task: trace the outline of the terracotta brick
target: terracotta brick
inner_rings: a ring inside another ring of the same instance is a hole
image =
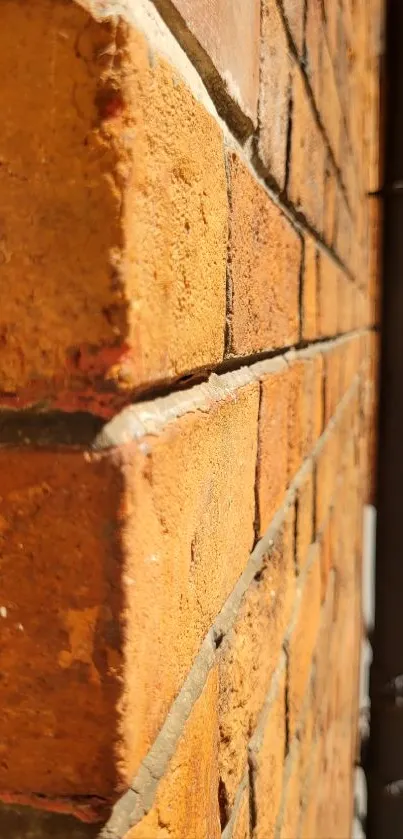
[[[319,334],[323,337],[330,337],[337,334],[338,320],[338,280],[340,269],[333,259],[321,250],[319,257],[319,299],[318,303],[319,315]]]
[[[293,73],[293,123],[291,135],[290,169],[288,189],[288,194],[291,201],[306,217],[309,222],[320,232],[323,226],[323,207],[325,164],[325,148],[323,139],[314,116],[302,76],[301,72],[295,65]]]
[[[213,119],[169,65],[156,54],[152,59],[144,35],[122,21],[116,34],[112,23],[97,23],[78,4],[44,0],[34,4],[4,3],[2,33],[13,31],[13,38],[3,37],[0,53],[2,118],[0,153],[5,162],[0,174],[4,216],[2,227],[4,281],[10,291],[2,305],[0,328],[1,341],[0,388],[4,401],[14,407],[46,399],[48,404],[68,410],[86,409],[109,416],[142,383],[179,375],[192,368],[220,361],[223,353],[227,208],[222,133]]]
[[[321,601],[320,580],[320,566],[318,556],[318,550],[311,548],[314,559],[308,571],[304,584],[298,618],[289,643],[289,674],[288,697],[289,728],[290,738],[293,738],[297,730],[300,720],[302,705],[305,696],[312,667],[313,657],[320,620],[320,605]]]
[[[234,627],[222,646],[220,662],[220,775],[225,791],[228,808],[232,807],[236,790],[246,769],[248,741],[254,730],[282,650],[282,642],[290,617],[295,591],[294,564],[294,510],[291,509],[266,559],[262,572],[247,591]]]
[[[304,14],[304,0],[282,0],[283,9],[290,33],[292,37],[298,52],[301,56],[303,47]]]
[[[267,172],[277,183],[281,190],[285,187],[287,144],[287,139],[291,81],[291,58],[289,52],[287,38],[278,8],[275,0],[263,0],[262,13],[261,72],[261,82],[259,112],[259,120],[260,126],[258,147],[261,159]]]
[[[186,836],[193,837],[209,837],[217,839],[221,836],[218,805],[217,747],[218,739],[217,699],[218,692],[217,673],[214,669],[210,674],[201,696],[196,702],[187,721],[175,752],[169,763],[167,770],[157,789],[156,798],[150,811],[139,823],[128,832],[126,839],[165,839],[168,835],[174,839],[182,839]]]
[[[156,6],[173,27],[176,35],[185,47],[209,88],[221,101],[223,94],[220,95],[220,80],[226,94],[254,124],[256,124],[259,77],[260,8],[258,0],[204,0],[173,0],[173,4],[180,14],[187,26],[182,25],[164,0],[156,0]],[[240,124],[236,112],[233,117],[235,125]],[[206,53],[213,66],[206,59]],[[221,106],[225,107],[225,98]],[[239,127],[243,128],[242,119]],[[228,114],[228,102],[226,108]]]
[[[308,549],[313,540],[314,489],[313,474],[311,468],[304,477],[296,493],[296,554],[298,567],[301,571],[304,567],[308,558]]]
[[[280,507],[284,497],[288,479],[288,410],[289,402],[290,374],[288,366],[284,366],[278,371],[263,378],[261,385],[261,396],[259,416],[258,473],[257,491],[260,535],[264,534],[274,515]]]
[[[236,154],[230,153],[228,157],[231,190],[230,241],[230,264],[232,287],[232,314],[231,318],[232,354],[241,355],[282,346],[289,346],[299,339],[299,278],[301,255],[301,239],[277,206],[271,200]]]
[[[1,737],[8,759],[1,766],[0,789],[66,796],[85,794],[106,798],[114,795],[118,783],[127,784],[150,747],[206,633],[247,563],[254,536],[254,490],[259,392],[257,384],[242,388],[225,400],[211,403],[211,392],[203,408],[171,421],[162,432],[148,437],[135,413],[132,420],[141,430],[137,441],[96,456],[73,450],[23,451],[3,448],[0,488],[3,543],[2,605],[8,612],[1,629],[6,640],[1,662]],[[158,423],[166,404],[162,399],[157,410],[147,406],[144,421]],[[16,708],[15,692],[24,697]]]
[[[274,835],[275,827],[281,800],[283,780],[283,767],[286,742],[285,670],[279,676],[273,692],[272,702],[265,720],[263,733],[258,744],[253,742],[251,751],[253,769],[254,791],[256,806],[254,837],[261,839]]]
[[[302,336],[304,340],[311,340],[317,338],[318,326],[318,258],[317,248],[313,239],[307,236],[305,238],[304,261],[303,290],[302,302],[303,306],[302,317]]]

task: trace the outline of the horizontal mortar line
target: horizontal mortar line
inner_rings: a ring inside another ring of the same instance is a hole
[[[285,495],[282,505],[273,518],[269,527],[254,548],[245,569],[207,634],[180,691],[176,697],[157,737],[143,761],[129,789],[115,805],[109,820],[101,832],[99,839],[119,839],[150,810],[154,801],[158,785],[175,751],[186,722],[207,681],[207,677],[217,661],[218,649],[236,621],[243,598],[255,578],[263,568],[265,559],[270,551],[287,514],[294,502],[297,489],[324,443],[331,434],[344,410],[357,389],[360,377],[358,373],[351,386],[340,402],[335,413],[315,446],[298,471]],[[300,591],[308,572],[307,565],[296,581],[296,603],[299,604]],[[290,632],[293,625],[291,620],[288,630]],[[311,565],[317,558],[313,555]]]
[[[41,411],[22,409],[0,408],[0,447],[22,447],[35,446],[41,448],[51,448],[55,446],[73,448],[91,447],[102,433],[104,429],[126,417],[127,413],[154,401],[189,394],[208,382],[211,376],[230,376],[255,367],[264,363],[283,359],[292,354],[294,358],[309,352],[317,353],[326,352],[336,345],[370,333],[370,328],[363,328],[325,338],[321,337],[310,342],[301,341],[297,344],[248,356],[229,358],[215,366],[194,372],[191,381],[179,388],[177,379],[165,386],[150,386],[149,390],[144,390],[125,408],[108,421],[89,412]],[[188,411],[192,410],[190,400]]]

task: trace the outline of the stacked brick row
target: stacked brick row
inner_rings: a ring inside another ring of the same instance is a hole
[[[179,0],[79,0],[2,0],[0,178],[3,207],[0,231],[0,551],[2,578],[0,601],[0,827],[10,839],[24,836],[120,839],[323,839],[349,836],[356,747],[363,505],[368,501],[373,457],[378,305],[377,244],[379,218],[366,194],[378,187],[377,141],[380,3],[255,0],[240,3]]]

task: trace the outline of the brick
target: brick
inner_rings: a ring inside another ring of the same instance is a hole
[[[344,158],[340,158],[340,150],[341,128],[343,119],[334,73],[333,65],[326,41],[324,40],[322,45],[321,64],[321,79],[319,105],[319,110],[324,127],[332,150],[336,161],[339,165],[344,166]]]
[[[246,354],[277,347],[291,345],[298,340],[299,328],[299,277],[301,257],[301,239],[286,218],[268,196],[236,154],[228,153],[231,190],[230,240],[230,264],[232,288],[232,312],[231,319],[232,353],[238,355]]]
[[[291,771],[290,775],[287,779],[284,797],[284,807],[280,827],[280,839],[289,839],[297,836],[300,811],[301,785],[298,742],[296,741],[289,757],[289,763],[291,763]]]
[[[316,516],[315,516],[317,531],[319,532],[327,516],[328,511],[331,505],[332,498],[336,484],[336,474],[340,467],[340,457],[338,449],[338,442],[337,435],[333,432],[325,441],[316,459],[316,489],[315,500]]]
[[[232,807],[236,790],[246,769],[248,741],[256,726],[258,717],[269,689],[271,679],[281,654],[283,638],[290,618],[295,589],[294,566],[294,511],[292,507],[268,555],[262,572],[247,591],[234,627],[220,649],[220,751],[219,755],[220,775],[228,808]]]
[[[308,549],[313,540],[313,524],[314,502],[314,485],[312,469],[309,469],[298,487],[296,494],[296,552],[297,562],[299,570],[303,569],[308,558]]]
[[[336,183],[337,179],[335,170],[329,154],[326,161],[325,175],[324,192],[323,232],[326,243],[332,248],[335,238],[336,212]]]
[[[162,432],[140,438],[114,451],[91,455],[76,450],[43,451],[3,449],[0,487],[3,552],[2,605],[8,610],[1,629],[6,642],[2,653],[1,738],[8,756],[0,771],[0,789],[55,796],[88,795],[112,797],[118,784],[128,784],[156,736],[209,627],[245,568],[254,537],[254,485],[257,442],[258,385],[250,385],[223,401],[210,403],[211,392],[203,408],[171,421]],[[147,408],[145,421],[157,422],[166,408],[162,399],[157,410]],[[15,694],[25,697],[16,707]]]
[[[302,336],[304,340],[311,340],[317,338],[318,326],[318,258],[317,248],[313,239],[307,236],[305,238],[304,261],[302,304],[303,308],[302,315]]]
[[[331,347],[328,351],[323,354],[324,362],[324,420],[326,426],[335,412],[342,394],[341,391],[342,357],[342,345],[336,344]]]
[[[287,140],[291,84],[291,58],[289,52],[286,33],[275,0],[263,0],[262,13],[261,66],[261,80],[259,110],[259,121],[260,125],[258,146],[261,159],[268,174],[273,177],[280,189],[284,189],[286,174]]]
[[[218,739],[217,700],[218,690],[217,671],[212,670],[200,697],[196,702],[187,721],[175,752],[157,789],[156,799],[149,813],[134,827],[126,834],[126,839],[164,839],[168,835],[176,839],[186,837],[206,836],[217,839],[221,836],[218,805],[217,747]]]
[[[288,413],[288,474],[289,482],[295,476],[303,460],[310,452],[322,430],[322,359],[320,353],[313,353],[298,357],[292,361],[290,356],[290,375]]]
[[[313,661],[313,657],[320,620],[320,565],[318,559],[318,551],[316,547],[312,552],[313,561],[307,572],[304,584],[298,618],[289,643],[289,673],[288,696],[289,731],[291,740],[296,733],[300,720],[302,705],[307,688]]]
[[[283,366],[279,371],[264,377],[261,384],[261,397],[259,415],[258,472],[257,494],[258,500],[259,528],[261,536],[265,532],[275,514],[280,507],[284,497],[288,479],[288,415],[290,374],[288,366]]]
[[[4,401],[14,407],[46,400],[49,405],[69,410],[94,410],[96,414],[110,415],[115,407],[128,400],[133,389],[146,382],[177,376],[192,368],[218,362],[223,356],[227,219],[227,195],[221,130],[172,68],[156,54],[150,63],[149,47],[142,33],[122,21],[116,38],[112,23],[97,23],[78,4],[43,0],[33,5],[7,2],[3,10],[3,32],[13,31],[14,39],[2,38],[0,66],[3,80],[0,155],[7,163],[0,172],[4,214],[2,237],[6,256],[3,267],[4,281],[10,291],[2,305],[0,332],[2,343],[0,386]],[[110,51],[117,54],[112,69]]]
[[[332,258],[323,251],[321,251],[319,257],[319,299],[318,303],[319,313],[319,335],[323,337],[330,337],[337,334],[338,320],[338,286],[339,268]]]
[[[173,0],[173,4],[183,19],[185,27],[164,0],[156,0],[156,5],[172,27],[201,74],[207,86],[221,103],[223,95],[220,91],[220,84],[223,85],[226,96],[230,98],[246,117],[256,124],[258,95],[259,75],[260,8],[258,0],[223,0]],[[235,124],[243,128],[241,116],[235,112],[233,119]],[[228,104],[224,99],[221,106],[226,109],[228,117]]]
[[[282,0],[282,4],[287,24],[295,45],[299,54],[302,55],[303,44],[304,16],[304,0]]]
[[[279,675],[274,689],[271,704],[266,718],[264,722],[264,729],[258,746],[253,743],[252,754],[254,796],[256,804],[254,838],[261,839],[274,835],[278,812],[280,807],[283,781],[283,767],[286,744],[286,716],[285,693],[285,669]]]
[[[314,97],[316,105],[319,109],[321,85],[322,50],[325,48],[322,21],[322,13],[320,0],[308,0],[305,38],[306,42],[306,68],[310,84]]]
[[[296,207],[318,231],[322,231],[325,164],[325,151],[324,142],[319,128],[316,122],[300,70],[295,65],[293,73],[293,120],[291,136],[290,168],[288,190],[289,199]]]

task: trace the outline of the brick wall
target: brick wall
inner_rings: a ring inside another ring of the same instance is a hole
[[[381,0],[109,0],[1,0],[0,267],[3,294],[0,315],[0,532],[2,584],[0,599],[0,824],[2,837],[131,839],[346,839],[350,835],[357,722],[363,507],[370,496],[378,338],[377,205],[366,194],[379,188],[378,143]]]

